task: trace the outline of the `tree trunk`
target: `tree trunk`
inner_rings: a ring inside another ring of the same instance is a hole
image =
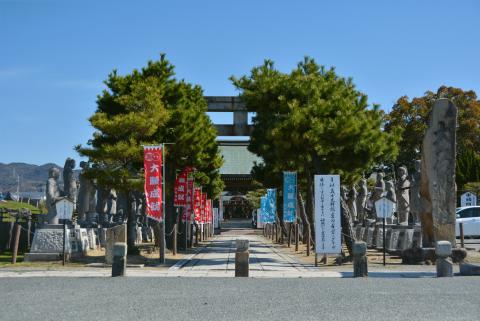
[[[307,228],[309,231],[310,227],[310,224],[306,215],[305,210],[305,204],[303,200],[302,196],[300,192],[298,192],[297,195],[298,205],[299,211],[299,215],[303,225],[302,236],[302,243],[306,244],[307,242],[308,233],[307,232]]]
[[[310,224],[310,235],[312,240],[315,240],[314,218],[314,196],[313,185],[313,181],[311,173],[307,169],[306,173],[307,177],[307,181],[306,210],[306,214]]]
[[[350,212],[346,203],[343,199],[340,200],[341,204],[341,221],[343,238],[344,240],[350,256],[352,257],[353,255],[352,249],[353,245],[354,236],[352,227],[350,223],[351,221],[351,216]]]
[[[125,191],[125,193],[127,200],[126,213],[127,211],[127,238],[128,254],[137,254],[139,250],[135,247],[136,233],[136,215],[135,211],[132,210],[132,203],[133,199],[131,191]]]

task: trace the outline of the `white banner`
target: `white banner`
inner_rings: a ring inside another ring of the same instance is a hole
[[[340,196],[340,179],[339,175],[315,175],[314,184],[315,182],[315,235],[316,253],[329,254],[337,254],[341,253],[341,229]]]

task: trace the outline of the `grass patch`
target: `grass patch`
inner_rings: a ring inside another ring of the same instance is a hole
[[[0,208],[3,208],[13,210],[26,209],[30,210],[32,214],[43,214],[40,209],[32,205],[25,203],[18,202],[14,201],[0,201]]]
[[[11,251],[5,251],[0,254],[0,266],[7,265],[11,265],[12,253]],[[24,257],[24,253],[18,253],[17,256],[17,262],[23,262]]]

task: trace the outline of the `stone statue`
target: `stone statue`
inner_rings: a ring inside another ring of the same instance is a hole
[[[106,223],[107,219],[106,217],[107,209],[107,205],[108,199],[110,195],[110,190],[106,188],[101,187],[97,187],[97,202],[96,204],[95,211],[98,215],[98,224],[102,224]]]
[[[71,158],[67,158],[65,162],[65,163],[63,171],[64,189],[63,191],[64,195],[74,202],[76,205],[77,201],[77,182],[74,176],[73,169],[74,171],[75,165],[75,160]]]
[[[395,203],[397,203],[397,201],[394,184],[393,181],[389,180],[385,182],[385,185],[386,193],[385,197]]]
[[[362,223],[365,219],[365,210],[367,197],[368,193],[367,184],[367,180],[362,178],[359,182],[359,189],[357,199],[356,210],[357,208],[357,217],[358,221]]]
[[[419,218],[421,211],[420,189],[421,179],[421,175],[420,171],[421,165],[421,161],[416,159],[415,164],[415,172],[411,175],[410,194],[410,211],[413,217],[413,222],[415,223],[419,222]]]
[[[375,215],[376,217],[375,203],[378,200],[382,197],[385,191],[384,173],[380,172],[378,172],[376,178],[376,183],[370,199],[372,204],[372,211]]]
[[[351,216],[353,221],[357,221],[357,211],[356,202],[358,194],[354,184],[352,186],[348,194],[347,203]]]
[[[409,216],[410,210],[410,202],[409,195],[410,183],[408,179],[408,172],[406,166],[402,166],[398,168],[398,178],[396,186],[397,205],[398,221],[398,225],[408,225]]]
[[[48,224],[58,224],[59,222],[56,209],[55,202],[61,198],[61,192],[58,187],[58,180],[60,173],[59,168],[52,167],[49,171],[49,177],[46,184],[46,204],[48,212],[47,217]]]
[[[79,221],[86,221],[86,214],[90,213],[95,211],[95,191],[96,193],[95,187],[92,181],[85,176],[85,172],[88,168],[88,163],[84,161],[80,162],[80,166],[83,170],[79,177],[80,185],[78,195],[78,203],[77,207],[78,211],[78,217]]]
[[[420,189],[422,212],[420,216],[422,227],[423,247],[433,247],[436,241],[449,241],[452,245],[456,244],[455,230],[456,218],[456,191],[455,178],[456,156],[456,141],[457,107],[447,99],[437,99],[434,104],[429,116],[429,122],[423,142],[421,166],[421,185]]]
[[[117,214],[117,194],[115,189],[111,189],[108,198],[107,207],[108,221],[111,222],[112,222],[113,217]]]

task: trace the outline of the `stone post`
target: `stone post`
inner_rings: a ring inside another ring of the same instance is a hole
[[[235,265],[235,277],[248,277],[249,275],[249,240],[243,239],[237,239],[236,242]]]
[[[367,245],[365,242],[361,241],[356,241],[358,242],[354,242],[352,252],[353,250],[353,259],[354,273],[354,277],[367,277],[368,275],[368,266],[367,259],[366,255]]]
[[[125,243],[115,243],[113,249],[113,256],[112,273],[112,277],[123,276],[127,275],[126,274],[126,264],[127,244]]]
[[[449,256],[452,254],[452,244],[448,241],[437,241],[435,250],[436,254],[436,263],[437,277],[453,277],[453,264]]]

